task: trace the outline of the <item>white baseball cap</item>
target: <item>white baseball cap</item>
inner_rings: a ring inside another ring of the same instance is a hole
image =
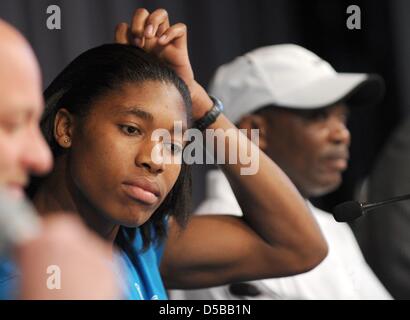
[[[269,105],[295,109],[314,109],[327,107],[345,100],[350,105],[369,105],[377,103],[384,94],[384,83],[381,77],[373,74],[355,73],[337,73],[330,64],[305,48],[292,44],[281,44],[259,48],[236,58],[232,61],[218,68],[211,82],[209,92],[217,97],[223,102],[225,115],[235,124],[243,115],[251,113],[256,110]]]

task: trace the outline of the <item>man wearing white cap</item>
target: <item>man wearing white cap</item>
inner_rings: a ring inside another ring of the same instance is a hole
[[[376,75],[347,73],[338,73],[325,61],[313,53],[297,45],[285,44],[260,48],[239,57],[218,69],[211,84],[210,92],[221,98],[225,106],[225,114],[242,129],[259,129],[259,147],[283,169],[306,199],[323,195],[336,189],[342,181],[342,173],[347,167],[349,154],[350,134],[346,126],[348,107],[374,104],[382,97],[384,88],[382,79]],[[330,214],[308,203],[328,242],[329,252],[327,257],[318,267],[306,273],[294,276],[236,284],[203,290],[173,291],[171,297],[175,299],[390,299],[391,297],[366,263],[351,230],[347,224],[337,223]],[[218,212],[241,215],[241,210],[224,175],[216,170],[209,173],[207,179],[207,198],[198,209],[198,214]]]

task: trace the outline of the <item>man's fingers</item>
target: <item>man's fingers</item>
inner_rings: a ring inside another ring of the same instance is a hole
[[[187,28],[185,24],[181,23],[177,23],[168,29],[159,39],[159,44],[164,45],[166,45],[171,42],[176,40],[176,41],[177,46],[179,41],[185,41],[187,34]]]
[[[163,9],[158,9],[149,15],[150,16],[146,19],[144,35],[148,39],[152,38],[156,36],[159,36],[158,31],[160,31],[162,36],[164,31],[168,29],[169,27],[169,20],[167,11]]]
[[[128,24],[123,22],[124,23],[120,23],[116,26],[115,33],[115,42],[121,44],[128,44],[128,28],[129,28]]]

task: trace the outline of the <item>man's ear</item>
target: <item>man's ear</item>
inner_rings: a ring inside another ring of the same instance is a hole
[[[238,128],[241,129],[246,129],[247,136],[250,140],[251,138],[251,129],[259,129],[259,148],[263,151],[265,151],[267,147],[267,122],[265,118],[263,116],[255,114],[250,114],[252,115],[246,115],[241,118],[238,124]]]
[[[67,148],[71,147],[72,142],[74,118],[72,114],[66,109],[62,108],[63,109],[59,109],[56,115],[54,123],[54,137],[59,145],[63,148]]]

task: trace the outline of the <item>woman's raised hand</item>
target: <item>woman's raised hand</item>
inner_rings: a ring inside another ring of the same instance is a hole
[[[116,43],[135,45],[147,51],[155,54],[173,69],[184,81],[187,85],[190,91],[193,104],[193,118],[197,119],[203,116],[212,106],[212,102],[203,87],[195,81],[194,74],[189,59],[187,41],[187,29],[186,25],[182,23],[177,23],[171,26],[167,11],[163,9],[158,9],[150,13],[146,9],[140,8],[135,11],[130,25],[124,22],[118,24],[115,33],[115,39]]]
[[[145,51],[154,53],[171,67],[185,82],[190,88],[194,81],[194,76],[189,60],[187,44],[187,29],[184,23],[179,23],[170,26],[170,23],[167,11],[163,9],[158,9],[150,13],[145,9],[141,8],[136,10],[133,16],[131,26],[124,22],[118,24],[116,28],[115,37],[115,42],[123,44],[132,44],[144,49]]]

